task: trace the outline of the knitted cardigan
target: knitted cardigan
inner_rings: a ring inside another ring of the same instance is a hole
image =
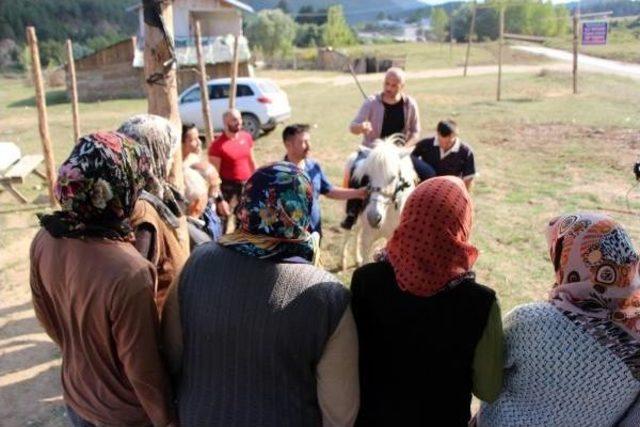
[[[519,306],[507,314],[504,322],[505,334],[505,373],[503,389],[498,399],[492,404],[483,403],[478,416],[478,427],[516,426],[521,427],[558,427],[587,426],[599,427],[612,426],[626,417],[624,425],[640,426],[640,405],[635,403],[640,391],[640,382],[616,354],[616,349],[606,348],[580,326],[576,324],[549,303],[544,302]]]

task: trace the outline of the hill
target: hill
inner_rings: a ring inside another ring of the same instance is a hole
[[[303,6],[311,6],[316,10],[326,8],[337,3],[341,4],[348,22],[352,24],[360,22],[373,20],[379,12],[384,12],[388,14],[397,15],[428,6],[424,3],[417,0],[370,0],[366,1],[358,0],[284,0],[290,13],[294,14]],[[249,4],[257,10],[276,8],[280,0],[244,0],[245,3]]]

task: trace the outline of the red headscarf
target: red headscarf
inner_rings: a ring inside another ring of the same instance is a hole
[[[430,178],[418,186],[409,197],[402,212],[400,224],[389,241],[386,248],[388,260],[393,267],[398,285],[402,290],[421,297],[428,297],[444,289],[448,283],[470,271],[478,256],[478,250],[468,242],[472,221],[472,205],[470,197],[462,180],[451,176]]]

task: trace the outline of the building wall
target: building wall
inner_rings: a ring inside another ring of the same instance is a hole
[[[143,75],[143,70],[132,68],[135,42],[135,38],[131,38],[103,49],[93,54],[75,61],[78,96],[81,102],[119,98],[133,98],[145,96],[145,87]],[[67,71],[67,88],[70,93],[70,83],[69,74]]]
[[[192,85],[198,82],[198,76],[194,69],[183,68],[178,71],[178,92],[180,93]],[[220,63],[216,64],[206,64],[206,73],[208,78],[211,79],[227,77],[231,76],[231,63]],[[250,77],[250,68],[248,62],[238,63],[238,77]]]

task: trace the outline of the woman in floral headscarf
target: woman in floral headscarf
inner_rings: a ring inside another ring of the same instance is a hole
[[[609,216],[596,213],[579,213],[559,217],[550,222],[547,233],[549,253],[555,272],[555,281],[547,302],[522,305],[511,311],[505,318],[506,351],[504,388],[496,403],[482,406],[478,419],[480,426],[633,426],[640,426],[640,405],[637,400],[640,392],[640,283],[638,254],[625,230]]]
[[[470,418],[471,393],[485,400],[493,400],[500,391],[502,375],[502,332],[499,308],[495,294],[492,290],[476,282],[473,267],[479,251],[469,242],[473,211],[470,197],[462,180],[456,177],[436,177],[423,182],[413,191],[403,209],[400,222],[379,261],[359,268],[354,272],[351,288],[353,295],[352,306],[357,325],[360,347],[361,409],[356,425],[369,426],[467,426]]]
[[[31,287],[36,315],[50,337],[61,348],[64,398],[70,420],[74,426],[99,425],[168,425],[173,419],[170,400],[169,380],[161,359],[157,340],[159,325],[152,292],[155,280],[155,268],[135,250],[131,242],[133,234],[129,218],[140,192],[150,177],[148,151],[119,133],[101,132],[81,137],[69,157],[60,168],[55,193],[63,210],[40,217],[42,227],[31,245]]]
[[[304,172],[291,163],[280,162],[257,170],[245,185],[239,210],[241,225],[233,234],[222,237],[218,243],[207,243],[196,249],[185,266],[175,287],[170,292],[163,314],[163,326],[168,359],[177,378],[181,426],[220,425],[250,426],[317,425],[351,426],[358,408],[357,345],[355,327],[349,306],[349,292],[334,276],[312,265],[317,249],[314,237],[309,233],[310,213],[313,197],[311,184]]]
[[[156,290],[156,302],[160,312],[165,299],[167,290],[188,257],[186,246],[181,243],[178,232],[184,201],[179,192],[168,182],[173,156],[180,145],[180,135],[171,123],[163,117],[147,114],[130,117],[118,130],[148,149],[151,155],[151,169],[152,177],[147,183],[135,207],[131,220],[136,232],[136,246],[142,255],[157,266],[158,282]]]

